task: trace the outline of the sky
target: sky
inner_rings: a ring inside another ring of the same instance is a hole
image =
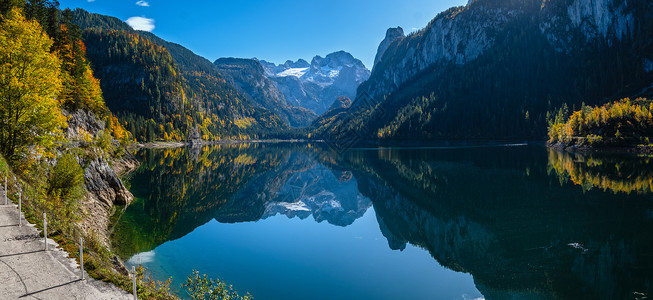
[[[371,69],[378,45],[384,39],[387,28],[401,26],[407,34],[425,27],[438,13],[454,6],[465,5],[468,0],[329,0],[325,1],[305,0],[278,0],[274,1],[250,0],[194,0],[190,1],[168,0],[59,0],[61,8],[82,8],[89,11],[119,18],[137,29],[149,31],[168,41],[180,44],[211,61],[221,57],[257,58],[279,64],[289,60],[295,61],[300,58],[310,61],[316,54],[322,56],[340,50],[348,51]]]

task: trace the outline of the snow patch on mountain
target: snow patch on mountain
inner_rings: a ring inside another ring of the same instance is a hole
[[[324,75],[331,78],[334,78],[338,76],[340,71],[342,68],[343,67],[338,67],[334,69],[327,66],[321,68],[322,74],[326,74]]]
[[[308,72],[309,68],[307,67],[305,68],[290,68],[278,73],[273,76],[278,77],[283,77],[292,76],[300,78],[305,74]],[[268,73],[266,72],[266,74],[270,74]]]

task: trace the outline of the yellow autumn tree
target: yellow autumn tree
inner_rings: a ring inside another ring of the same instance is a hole
[[[90,110],[95,114],[102,115],[107,112],[101,90],[99,80],[95,78],[88,62],[85,57],[86,51],[86,47],[81,40],[81,36],[77,36],[65,25],[60,25],[59,41],[55,45],[55,50],[61,60],[61,75],[64,88],[59,96],[60,101],[66,109],[74,109],[83,108]]]
[[[60,93],[62,87],[59,59],[49,51],[53,41],[44,33],[37,21],[27,21],[18,9],[13,9],[0,22],[0,150],[6,158],[12,158],[19,154],[29,146],[50,146],[59,135],[61,127],[66,125],[65,118],[61,113],[56,95]]]

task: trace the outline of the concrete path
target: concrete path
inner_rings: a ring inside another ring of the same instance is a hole
[[[60,249],[53,240],[48,239],[48,251],[44,251],[44,240],[39,235],[39,230],[22,218],[22,227],[18,227],[18,205],[5,205],[4,192],[4,187],[0,187],[0,241],[0,299],[133,299],[133,296],[110,284],[88,278],[81,280],[80,270],[75,260],[68,258],[67,253]]]

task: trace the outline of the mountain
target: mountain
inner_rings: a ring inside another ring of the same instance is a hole
[[[385,52],[394,41],[403,39],[405,36],[403,29],[400,27],[395,28],[390,28],[386,31],[386,35],[384,39],[380,44],[377,50],[377,53],[374,61],[374,65],[377,65],[381,58]]]
[[[332,128],[334,122],[336,122],[345,116],[344,114],[346,114],[351,106],[352,102],[349,98],[345,97],[338,97],[328,110],[317,118],[311,125],[319,130],[327,131],[330,128]]]
[[[274,137],[288,129],[287,125],[275,114],[251,101],[230,84],[230,78],[221,73],[215,65],[180,45],[165,41],[150,33],[132,30],[127,24],[115,18],[91,13],[79,9],[72,11],[72,21],[83,30],[82,34],[88,50],[88,57],[100,82],[107,105],[120,119],[139,141],[161,140],[185,140],[196,139],[211,140]]]
[[[309,125],[317,118],[317,114],[324,113],[338,97],[354,97],[359,84],[369,77],[369,72],[359,59],[355,59],[350,53],[339,51],[328,55],[324,58],[317,56],[309,63],[301,58],[295,62],[289,61],[279,65],[256,59],[226,58],[220,58],[214,62],[220,73],[227,77],[227,81],[237,88],[239,93],[258,106],[272,111],[292,127],[305,127]]]
[[[84,40],[87,46],[87,55],[93,66],[95,73],[99,78],[102,86],[103,94],[111,111],[120,114],[127,113],[154,119],[164,121],[166,116],[178,112],[183,102],[184,92],[184,80],[167,50],[147,40],[141,40],[139,33],[118,30],[104,31],[92,29],[83,33]],[[120,45],[113,48],[112,45]]]
[[[246,95],[250,101],[261,107],[269,110],[273,112],[292,127],[304,127],[309,125],[316,117],[315,113],[301,107],[292,106],[286,100],[284,96],[278,88],[276,83],[267,77],[262,65],[259,61],[252,59],[226,58],[220,58],[214,62],[218,69],[223,74],[230,76],[233,86],[238,87],[241,94]]]
[[[370,72],[361,61],[344,51],[329,54],[325,57],[315,56],[310,63],[301,59],[295,62],[289,61],[281,65],[263,61],[261,63],[267,76],[276,82],[279,89],[290,104],[306,108],[318,114],[324,113],[339,96],[354,98],[356,94],[356,90],[360,84],[369,78]]]
[[[180,45],[163,40],[148,32],[139,32],[144,36],[169,50],[173,58],[183,70],[188,71],[188,76],[196,79],[190,82],[197,82],[199,89],[204,89],[209,93],[215,86],[206,86],[202,81],[202,73],[206,73],[210,77],[220,78],[223,83],[232,87],[242,96],[256,107],[272,112],[285,123],[293,127],[303,127],[308,125],[317,115],[305,109],[288,105],[283,96],[277,89],[275,84],[266,78],[258,61],[247,59],[225,58],[219,59],[212,63],[206,59],[197,55]]]
[[[423,29],[404,37],[402,28],[390,29],[380,45],[370,78],[360,86],[352,107],[328,128],[317,129],[314,133],[326,139],[346,139],[353,136],[360,140],[394,141],[401,140],[515,139],[545,139],[548,122],[548,114],[566,103],[571,107],[586,104],[598,105],[619,97],[644,95],[653,93],[653,42],[650,38],[653,34],[653,4],[649,2],[617,0],[525,0],[474,0],[465,6],[452,8],[438,15]]]

